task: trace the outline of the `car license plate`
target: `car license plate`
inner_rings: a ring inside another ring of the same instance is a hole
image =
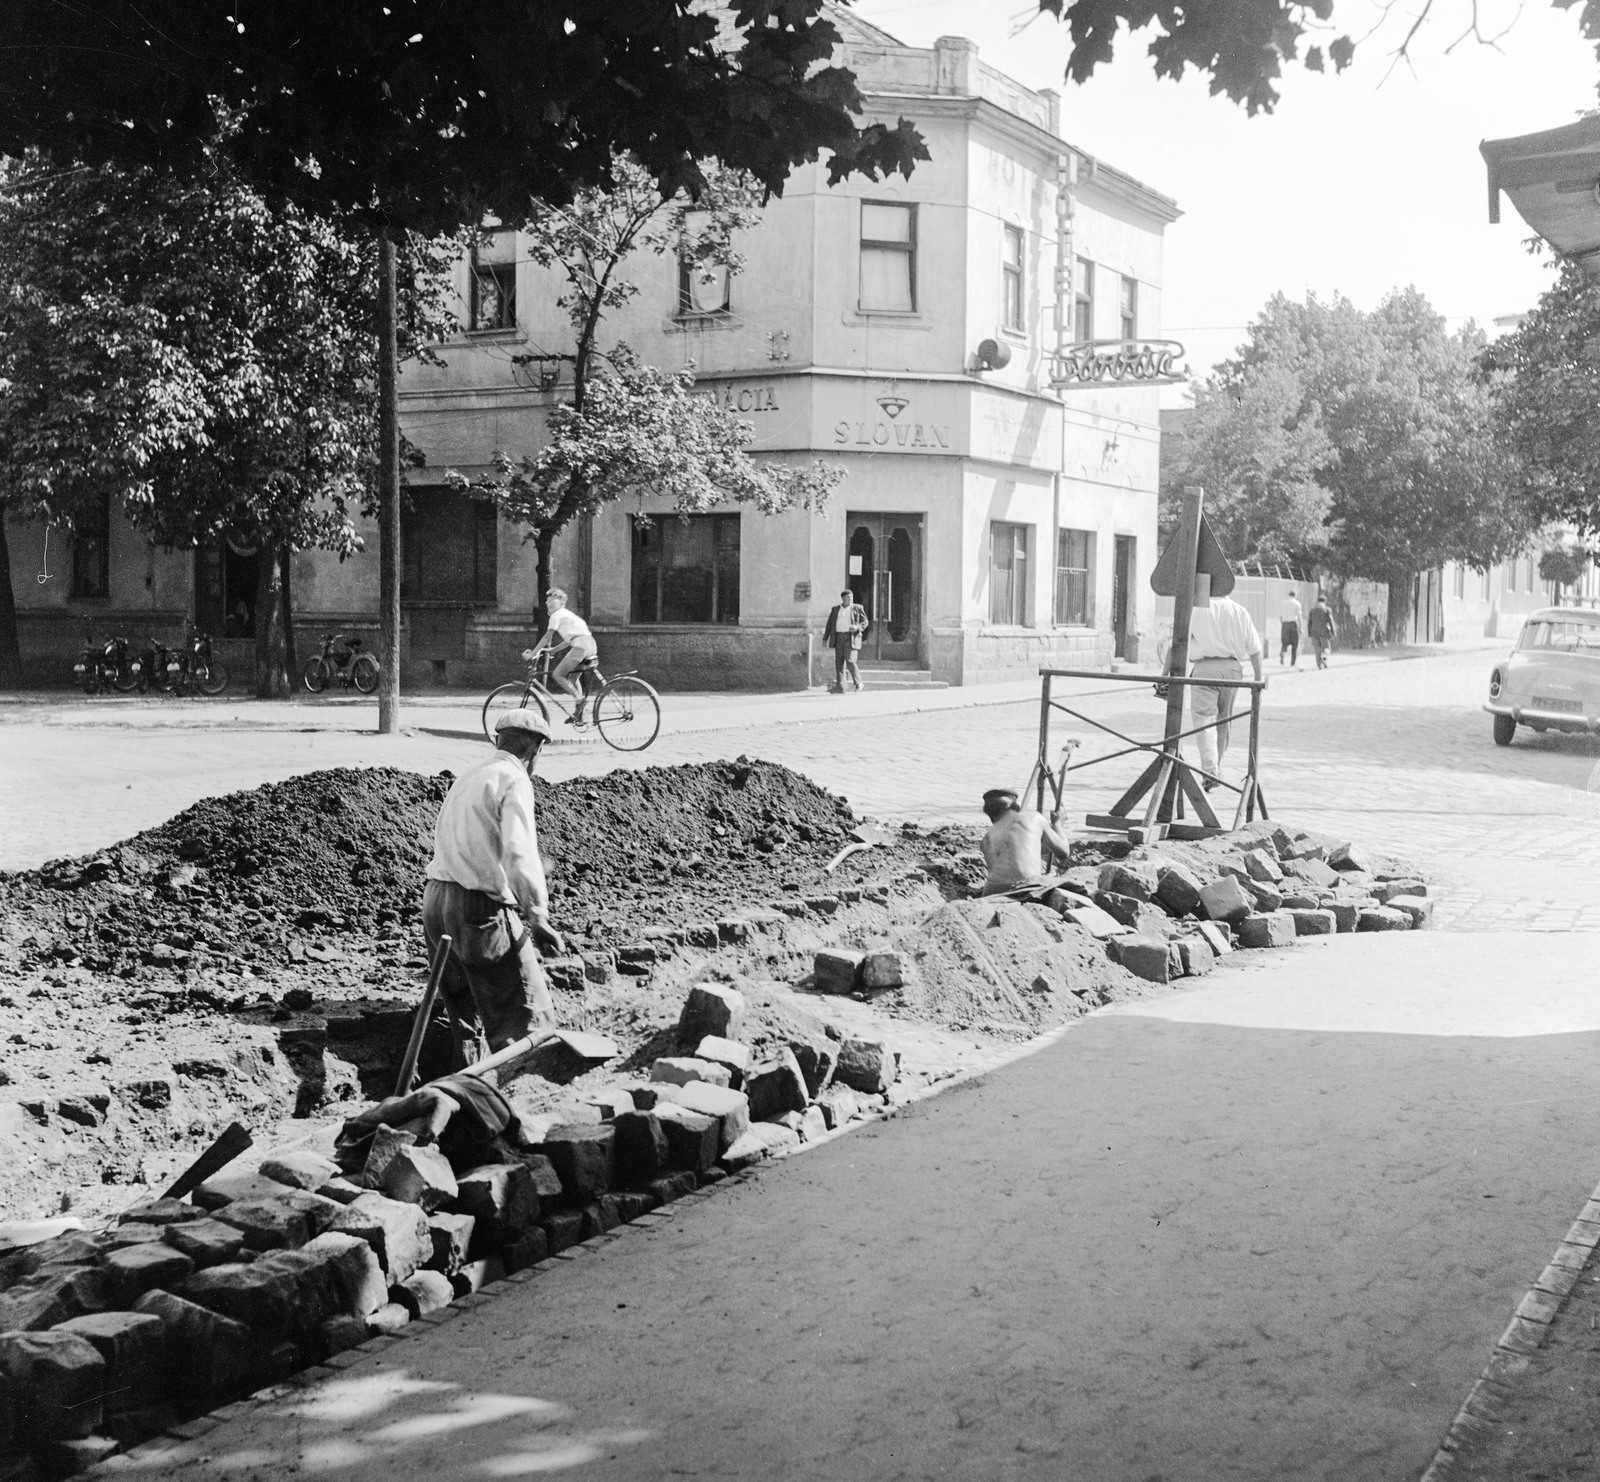
[[[1533,709],[1581,715],[1585,711],[1582,700],[1560,698],[1551,696],[1535,695],[1531,697]]]

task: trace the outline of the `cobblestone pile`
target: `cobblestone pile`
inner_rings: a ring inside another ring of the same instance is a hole
[[[1431,926],[1434,906],[1426,880],[1397,862],[1370,853],[1359,845],[1267,823],[1198,844],[1165,843],[1133,849],[1125,858],[1106,862],[1097,870],[1073,870],[1064,885],[1043,899],[1065,919],[1103,939],[1110,958],[1143,978],[1159,982],[1209,972],[1217,957],[1236,948],[1285,948],[1300,938],[1346,933],[1422,929]]]
[[[726,980],[691,987],[676,1025],[676,1054],[657,1056],[646,1076],[576,1097],[554,1112],[522,1116],[489,1163],[458,1167],[413,1123],[377,1129],[356,1168],[301,1148],[215,1175],[186,1200],[160,1199],[135,1205],[104,1229],[64,1232],[0,1253],[0,1476],[68,1475],[197,1414],[419,1319],[578,1243],[886,1106],[899,1073],[899,1055],[883,1039],[854,1037],[821,1021],[757,1056],[746,1038],[746,996]]]

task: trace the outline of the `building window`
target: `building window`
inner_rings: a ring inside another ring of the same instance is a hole
[[[409,489],[402,512],[402,600],[409,603],[494,604],[497,600],[498,515],[496,505],[450,489],[436,486]]]
[[[634,517],[632,541],[632,619],[634,623],[738,624],[740,608],[740,516],[736,514]]]
[[[108,492],[88,502],[75,521],[72,552],[72,599],[105,599],[109,596],[110,497]]]
[[[861,217],[860,281],[859,306],[862,311],[911,312],[916,309],[916,210],[914,206],[862,201]]]
[[[1125,276],[1121,278],[1120,299],[1120,326],[1121,338],[1125,340],[1137,339],[1137,315],[1138,285],[1136,279]]]
[[[1024,328],[1023,314],[1024,302],[1024,234],[1020,227],[1006,225],[1004,229],[1003,258],[1003,324],[1005,328],[1021,332]]]
[[[1465,563],[1456,563],[1454,573],[1454,596],[1458,599],[1463,599],[1465,595],[1466,573]]]
[[[1093,564],[1094,534],[1088,531],[1063,529],[1058,532],[1058,541],[1055,598],[1055,624],[1065,626],[1090,626],[1092,609],[1090,583]]]
[[[1525,591],[1531,594],[1536,590],[1536,561],[1531,553],[1526,559]]]
[[[1028,621],[1027,606],[1027,559],[1029,526],[993,521],[990,527],[990,621],[994,625],[1026,626]]]
[[[470,329],[475,332],[508,330],[516,327],[515,259],[516,233],[511,230],[498,230],[489,234],[486,240],[472,246],[470,267]]]
[[[1074,303],[1074,341],[1082,343],[1094,339],[1094,263],[1081,257],[1076,259],[1076,267]]]
[[[678,259],[678,314],[684,316],[704,315],[729,312],[731,303],[731,273],[725,265],[696,262],[686,251],[680,251]],[[696,217],[703,217],[706,213],[688,213],[685,218],[684,238],[686,242],[698,236],[703,228],[695,225]]]
[[[1491,597],[1492,568],[1485,568],[1481,574],[1481,598],[1487,602]]]

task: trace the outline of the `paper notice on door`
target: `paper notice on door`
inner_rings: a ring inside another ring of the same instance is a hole
[[[848,575],[853,576],[861,576],[863,572],[863,557],[859,555],[850,555],[848,559]]]

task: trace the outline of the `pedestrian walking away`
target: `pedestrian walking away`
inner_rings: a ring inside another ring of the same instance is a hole
[[[564,939],[549,925],[547,884],[537,841],[532,777],[539,752],[551,731],[538,711],[522,708],[499,716],[494,755],[455,779],[441,806],[423,897],[423,923],[430,953],[442,936],[449,935],[453,944],[440,989],[452,1023],[458,1068],[527,1035],[533,1026],[554,1024],[553,1008],[539,954],[564,955]]]
[[[1068,840],[1039,812],[1023,809],[1017,791],[998,787],[983,794],[983,809],[991,824],[979,845],[989,871],[982,894],[988,896],[1042,883],[1045,872],[1045,849],[1055,855],[1063,868],[1071,864]]]
[[[1190,630],[1190,651],[1197,656],[1190,673],[1195,678],[1242,680],[1244,662],[1250,662],[1255,680],[1263,683],[1263,642],[1246,608],[1229,597],[1211,597],[1207,605],[1194,608]],[[1198,731],[1197,740],[1203,774],[1202,785],[1209,791],[1221,776],[1222,764],[1230,743],[1231,719],[1238,690],[1192,684],[1189,691],[1193,726],[1199,727],[1220,721],[1214,728]]]
[[[870,620],[865,608],[855,602],[852,591],[847,588],[841,590],[839,602],[830,610],[825,626],[823,640],[834,648],[835,679],[829,690],[833,693],[843,693],[847,673],[856,692],[862,689],[858,658]]]
[[[562,588],[551,588],[545,598],[548,620],[548,627],[532,650],[535,655],[546,649],[562,655],[549,676],[553,687],[576,698],[576,708],[567,723],[579,727],[585,726],[584,710],[586,701],[581,676],[576,672],[586,663],[597,658],[597,644],[587,623],[567,606],[568,595]]]
[[[1302,606],[1292,589],[1280,606],[1280,666],[1284,665],[1284,653],[1290,654],[1290,667],[1297,667],[1301,627],[1304,616]]]
[[[1307,632],[1314,649],[1317,668],[1324,670],[1327,666],[1327,658],[1335,637],[1335,622],[1324,593],[1319,590],[1316,601],[1307,620]]]

